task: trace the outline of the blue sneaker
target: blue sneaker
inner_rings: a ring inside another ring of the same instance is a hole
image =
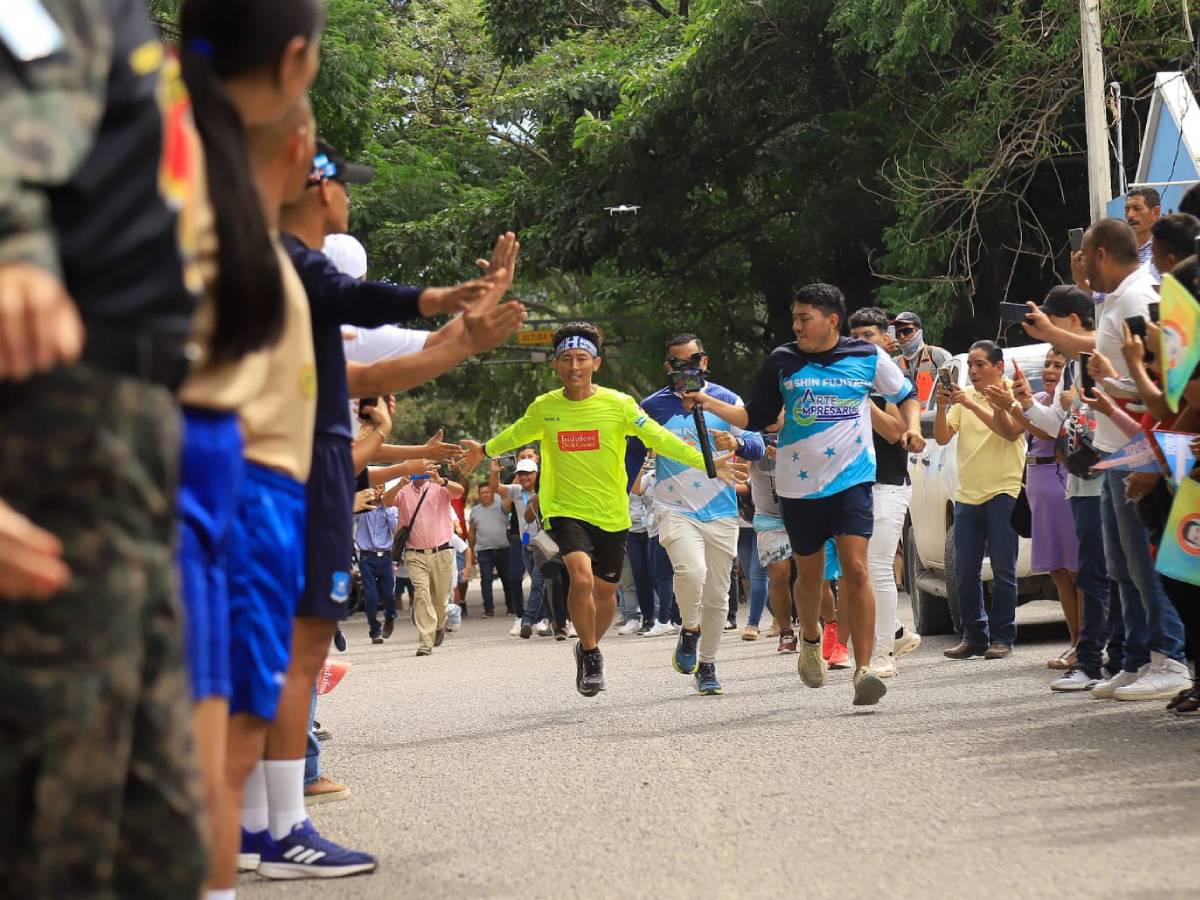
[[[694,677],[697,690],[701,695],[720,695],[723,691],[721,685],[717,678],[714,663],[700,663]]]
[[[371,855],[346,849],[320,836],[313,826],[311,820],[307,819],[293,827],[288,836],[263,848],[258,874],[275,879],[327,878],[346,876],[373,871],[377,860]]]
[[[241,846],[237,860],[237,871],[255,871],[258,867],[265,848],[274,843],[271,839],[267,830],[256,832],[250,832],[242,828],[242,835]]]
[[[700,635],[699,631],[694,632],[681,628],[679,638],[673,656],[673,664],[676,671],[682,674],[692,674],[696,672],[698,664],[698,642]]]

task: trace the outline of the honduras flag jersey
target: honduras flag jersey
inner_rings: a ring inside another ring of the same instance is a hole
[[[655,502],[657,508],[674,510],[692,518],[705,522],[738,515],[735,489],[719,479],[709,479],[705,473],[659,454],[656,459],[656,479]],[[640,405],[650,417],[692,447],[699,449],[700,445],[692,411],[684,409],[681,399],[667,387],[644,399]],[[755,462],[763,457],[765,448],[760,435],[744,431],[725,422],[709,411],[704,414],[714,454],[718,453],[711,435],[717,431],[730,431],[744,443],[737,456]],[[631,484],[644,461],[647,450],[638,438],[630,438],[627,450],[626,464]],[[730,404],[742,406],[742,399],[731,390],[710,382],[705,385],[704,392]]]
[[[794,342],[776,348],[767,359],[756,381],[748,408],[750,429],[760,430],[774,423],[782,409],[785,413],[777,450],[776,490],[780,496],[796,499],[816,499],[836,494],[858,484],[875,482],[876,470],[869,396],[873,390],[896,405],[917,393],[910,381],[878,345],[843,336],[835,347],[820,354],[803,353]]]

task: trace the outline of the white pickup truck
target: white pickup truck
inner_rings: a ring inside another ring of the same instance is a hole
[[[928,444],[921,454],[909,455],[909,471],[912,484],[912,499],[903,536],[904,580],[910,596],[916,631],[921,634],[944,634],[958,632],[960,618],[954,569],[954,496],[957,485],[956,436],[947,446],[939,446],[934,439],[935,397],[931,395],[921,416],[923,434]],[[1019,603],[1056,595],[1048,578],[1031,570],[1030,540],[1021,537],[1017,567]],[[1038,344],[1004,349],[1006,377],[1012,379],[1014,358],[1029,381],[1035,394],[1042,389],[1042,369],[1049,344]],[[942,368],[949,368],[961,387],[968,387],[966,353],[952,357]],[[985,557],[983,565],[984,583],[992,581],[990,561]]]

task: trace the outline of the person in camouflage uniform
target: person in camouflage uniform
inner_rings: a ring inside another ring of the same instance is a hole
[[[162,104],[178,93],[162,90],[169,67],[141,0],[39,0],[49,27],[0,40],[0,499],[0,562],[0,638],[0,894],[24,898],[195,898],[201,890],[206,862],[172,550],[179,429],[174,390],[186,370],[185,341],[195,302],[178,228],[187,198],[186,116]],[[43,568],[41,577],[12,577],[22,527],[27,554]]]

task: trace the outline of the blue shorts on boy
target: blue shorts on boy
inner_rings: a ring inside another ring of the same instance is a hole
[[[274,719],[290,660],[290,651],[295,609],[304,589],[306,508],[305,485],[289,477],[253,463],[247,463],[238,495],[230,555],[231,659],[232,673],[231,714],[246,713],[268,720]]]
[[[230,697],[231,688],[230,663],[230,610],[228,584],[230,539],[235,515],[238,488],[244,468],[242,439],[236,413],[185,407],[178,497],[179,515],[179,541],[177,557],[185,615],[185,638],[193,698],[198,701],[210,697]]]

